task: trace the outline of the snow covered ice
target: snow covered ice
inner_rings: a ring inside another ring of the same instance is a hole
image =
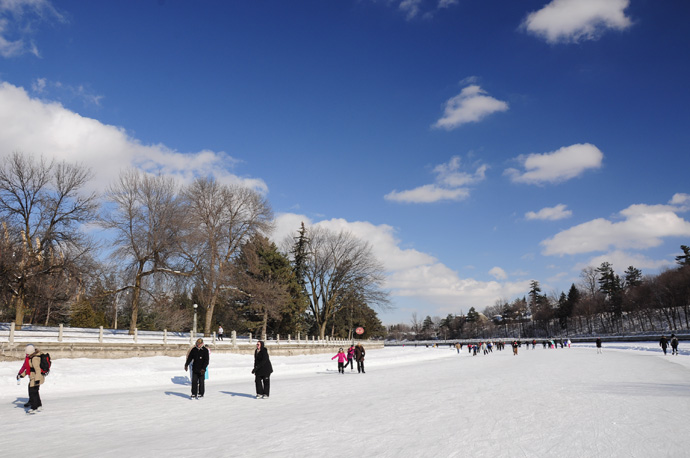
[[[366,374],[349,371],[339,374],[330,354],[271,358],[274,368],[270,399],[255,399],[252,355],[212,354],[204,400],[189,400],[190,388],[182,357],[158,357],[117,360],[57,359],[41,392],[44,410],[36,415],[25,415],[23,405],[27,398],[27,379],[18,387],[15,378],[21,362],[0,362],[0,446],[3,456],[88,457],[266,457],[643,457],[690,456],[690,436],[686,432],[690,414],[690,354],[681,341],[681,356],[664,356],[656,343],[604,343],[604,354],[597,355],[593,345],[576,345],[569,349],[521,349],[517,357],[509,349],[472,357],[464,347],[459,356],[454,348],[398,347],[367,351]]]

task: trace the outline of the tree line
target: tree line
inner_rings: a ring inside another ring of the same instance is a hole
[[[388,294],[382,288],[384,277],[382,264],[373,256],[370,244],[345,231],[337,232],[319,227],[307,228],[303,225],[278,246],[268,238],[273,230],[273,213],[269,202],[258,191],[236,184],[223,184],[204,176],[183,187],[171,177],[127,169],[101,195],[86,190],[93,173],[81,165],[14,153],[0,161],[0,321],[46,325],[65,324],[73,326],[163,330],[189,330],[194,303],[206,336],[220,324],[240,332],[252,332],[258,335],[287,334],[352,337],[354,328],[363,327],[363,337],[382,336],[385,330],[373,309],[388,306]]]
[[[422,321],[414,313],[410,324],[403,323],[387,327],[389,338],[401,340],[453,339],[539,337],[666,332],[690,328],[690,246],[681,245],[682,254],[675,257],[677,267],[667,269],[657,275],[643,276],[640,270],[630,265],[621,277],[615,273],[611,264],[605,261],[598,267],[588,267],[581,270],[580,281],[577,285],[573,283],[568,291],[550,295],[544,294],[538,281],[532,279],[529,292],[524,296],[511,301],[501,300],[479,312],[472,306],[466,314],[455,315],[451,314],[444,318],[427,316]]]

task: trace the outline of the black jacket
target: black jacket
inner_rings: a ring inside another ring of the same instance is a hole
[[[191,349],[187,358],[185,365],[187,368],[191,363],[193,372],[198,373],[205,371],[209,363],[209,353],[208,349],[204,345],[200,348],[196,346]]]
[[[268,377],[273,371],[268,352],[264,345],[264,341],[259,341],[261,344],[261,350],[255,350],[254,357],[255,361],[254,364],[254,368],[252,372],[257,376],[264,377]]]

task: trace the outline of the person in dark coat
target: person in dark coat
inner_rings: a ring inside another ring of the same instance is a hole
[[[254,367],[252,372],[255,376],[256,398],[268,398],[270,393],[270,376],[273,371],[268,352],[263,341],[258,341],[254,356]]]
[[[597,338],[596,341],[597,354],[603,353],[602,352],[602,342],[601,338]]]
[[[364,364],[365,352],[364,347],[360,344],[362,343],[358,343],[355,347],[355,359],[357,363],[358,371],[358,373],[365,373],[364,368]]]
[[[671,337],[671,342],[670,342],[672,349],[672,355],[678,355],[678,338],[674,335],[676,334],[672,334]]]
[[[205,373],[209,363],[209,350],[203,345],[203,341],[200,337],[196,342],[196,346],[189,351],[185,364],[185,371],[187,371],[189,366],[192,365],[192,376],[191,380],[192,386],[192,390],[191,399],[199,399],[203,397],[205,393]]]
[[[659,343],[663,351],[664,355],[666,355],[667,354],[668,340],[663,334],[662,336]]]

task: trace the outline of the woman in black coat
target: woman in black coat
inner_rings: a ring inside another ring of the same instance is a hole
[[[267,350],[263,341],[258,341],[254,356],[254,367],[252,372],[255,376],[256,393],[256,398],[268,398],[270,393],[270,376],[273,371]]]

